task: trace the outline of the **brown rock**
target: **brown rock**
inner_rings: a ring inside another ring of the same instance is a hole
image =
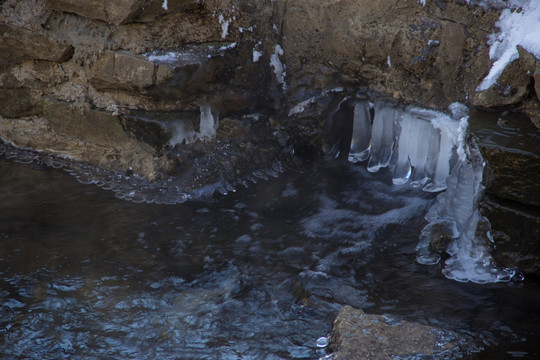
[[[47,5],[52,9],[60,11],[73,13],[91,19],[105,21],[112,24],[119,25],[133,19],[141,10],[144,5],[150,1],[146,0],[117,0],[113,1],[103,0],[46,0]]]
[[[70,45],[64,45],[54,39],[54,36],[47,36],[38,35],[29,30],[7,24],[0,23],[0,63],[10,63],[12,64],[34,59],[61,62],[70,58],[73,54],[73,47]]]
[[[153,85],[154,73],[155,68],[153,63],[140,56],[123,51],[113,52],[108,50],[100,57],[95,65],[91,68],[90,79],[91,84],[98,89],[113,90],[141,91]],[[160,78],[164,75],[160,75]]]
[[[494,259],[499,266],[512,267],[516,266],[524,273],[540,276],[540,208],[527,206],[494,198],[489,196],[485,196],[479,205],[482,214],[489,219],[493,231],[492,233],[495,244],[493,254]]]
[[[157,18],[166,14],[182,11],[190,10],[200,8],[203,6],[200,0],[176,0],[168,1],[167,5],[167,9],[163,9],[163,0],[150,0],[149,4],[145,6],[142,12],[136,19],[137,22],[148,22],[153,21]]]
[[[463,25],[456,23],[447,21],[443,21],[441,24],[441,40],[437,52],[437,56],[434,64],[438,71],[440,80],[445,84],[450,84],[456,81],[459,77],[461,70],[463,59],[463,53],[465,46],[465,29]],[[459,97],[459,90],[454,87],[448,86],[441,87],[444,97],[455,99]]]
[[[510,64],[508,65],[498,79],[496,83],[486,90],[476,93],[473,100],[474,105],[483,108],[495,108],[518,104],[525,99],[529,92],[529,85],[532,79],[530,75],[521,66],[519,60],[515,60]]]
[[[535,70],[533,77],[534,75],[534,87],[536,94],[537,97],[540,101],[540,69],[536,71]]]
[[[287,71],[288,90],[293,96],[307,88],[317,88],[322,90],[336,85],[358,87],[366,85],[370,90],[383,93],[403,102],[421,103],[432,107],[445,107],[454,101],[468,102],[469,94],[473,94],[482,77],[489,69],[488,47],[483,46],[485,37],[499,15],[494,11],[465,6],[457,2],[445,2],[443,7],[439,2],[428,2],[424,7],[416,1],[395,2],[358,0],[328,0],[315,3],[305,0],[288,1],[282,28],[282,43]]]
[[[540,154],[536,153],[517,150],[483,144],[481,148],[483,156],[487,163],[486,169],[490,174],[491,181],[487,185],[485,190],[489,193],[494,194],[502,198],[511,200],[530,205],[540,206],[540,184],[538,181],[538,174],[540,174]]]
[[[10,118],[13,118],[40,114],[41,110],[41,106],[39,102],[32,93],[32,92],[29,88],[0,88],[0,115]]]
[[[46,0],[48,6],[52,9],[60,11],[74,13],[85,18],[104,21],[116,25],[125,24],[134,21],[150,22],[163,15],[176,12],[199,8],[202,6],[201,1],[195,0],[176,0],[168,1],[167,9],[163,8],[163,0],[117,0],[113,1],[101,0]]]
[[[114,146],[126,140],[126,135],[121,126],[117,117],[108,112],[97,110],[88,110],[84,112],[73,108],[67,103],[47,96],[43,98],[43,113],[49,122],[56,134],[66,136],[72,137],[93,142],[98,144]]]
[[[537,140],[540,136],[539,131],[532,125],[527,117],[522,114],[514,113],[506,113],[500,114],[480,111],[472,112],[469,122],[470,131],[477,139],[483,157],[486,162],[484,173],[484,182],[486,189],[486,193],[502,198],[530,205],[540,206],[540,184],[537,179],[540,172],[540,144]]]
[[[417,356],[427,356],[436,354],[437,352],[458,350],[458,343],[460,338],[457,334],[421,324],[400,320],[384,315],[375,315],[367,314],[360,310],[346,306],[341,309],[333,323],[333,327],[330,337],[330,344],[329,349],[334,352],[332,359],[339,360],[363,360],[367,359],[374,360],[389,360],[397,358],[405,358]]]

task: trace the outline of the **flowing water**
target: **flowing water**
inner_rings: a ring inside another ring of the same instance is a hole
[[[79,183],[68,173],[39,165],[14,163],[0,158],[0,359],[317,359],[326,353],[316,345],[317,339],[328,334],[334,317],[345,303],[369,312],[390,314],[460,332],[474,339],[477,347],[462,350],[463,358],[482,359],[522,357],[531,359],[540,357],[540,282],[528,277],[525,281],[480,285],[449,280],[441,274],[441,265],[427,266],[416,263],[416,247],[426,212],[436,196],[405,185],[392,185],[392,174],[385,168],[373,175],[360,165],[343,162],[320,163],[264,181],[223,197],[217,196],[209,201],[170,205],[138,204],[115,198],[112,192]]]

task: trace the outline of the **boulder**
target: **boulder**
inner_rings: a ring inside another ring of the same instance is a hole
[[[54,35],[46,36],[36,34],[30,30],[4,23],[0,23],[0,64],[13,64],[20,63],[26,60],[43,60],[59,62],[63,62],[70,58],[73,54],[74,48],[70,45],[66,45],[56,41]]]
[[[341,309],[334,321],[330,339],[329,350],[334,352],[332,359],[337,360],[389,360],[399,358],[417,358],[432,357],[444,351],[447,356],[453,351],[460,352],[460,347],[465,341],[461,335],[434,327],[397,319],[387,315],[381,315],[367,314],[361,310],[353,308],[347,305]]]

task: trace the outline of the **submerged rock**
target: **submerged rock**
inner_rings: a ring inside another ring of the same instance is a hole
[[[353,308],[347,305],[341,309],[334,321],[330,337],[329,350],[333,352],[332,360],[390,360],[398,358],[419,358],[428,357],[434,359],[447,359],[460,358],[462,353],[470,350],[470,340],[454,332],[430,326],[398,319],[387,315],[381,315],[367,314],[361,310]]]

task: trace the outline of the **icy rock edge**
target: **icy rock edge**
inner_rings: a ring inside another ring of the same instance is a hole
[[[468,107],[457,102],[449,106],[449,114],[412,106],[405,107],[380,101],[373,104],[366,100],[355,100],[351,145],[348,160],[354,163],[367,160],[367,170],[371,172],[387,167],[392,174],[393,183],[398,186],[408,184],[413,187],[421,187],[424,191],[441,192],[425,217],[428,223],[422,230],[417,248],[417,262],[426,265],[434,265],[440,263],[443,250],[449,256],[442,271],[446,277],[460,282],[489,283],[522,280],[523,276],[517,268],[500,268],[494,264],[491,254],[493,243],[489,221],[479,213],[477,203],[483,194],[482,175],[485,164],[474,138],[467,136],[468,118]],[[371,123],[370,108],[374,108],[373,124]]]

